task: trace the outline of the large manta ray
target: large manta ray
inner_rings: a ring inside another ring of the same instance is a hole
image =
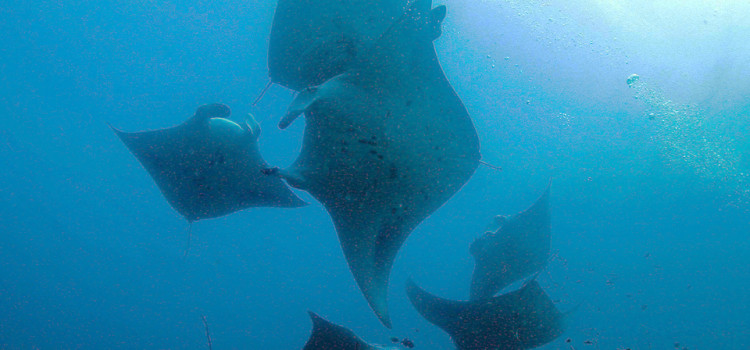
[[[332,323],[324,319],[313,312],[308,312],[313,322],[313,329],[310,337],[302,350],[384,350],[391,349],[395,350],[398,348],[392,347],[388,348],[375,345],[371,345],[362,340],[352,331],[344,327]]]
[[[298,91],[308,87],[318,85],[350,68],[355,59],[365,48],[386,31],[389,27],[404,11],[407,0],[279,0],[275,11],[268,52],[269,73],[271,81]]]
[[[500,216],[496,219],[501,226],[494,232],[488,232],[473,242],[469,250],[476,261],[471,287],[471,300],[489,298],[512,283],[542,270],[546,265],[549,258],[551,229],[549,204],[549,184],[543,195],[529,208],[525,211],[509,217]]]
[[[243,127],[228,119],[231,110],[223,104],[211,104],[199,107],[192,118],[175,127],[153,131],[126,133],[113,128],[115,132],[149,173],[169,203],[190,222],[202,219],[217,217],[250,207],[264,206],[281,207],[297,207],[305,205],[280,179],[263,175],[261,170],[268,167],[258,150],[257,140],[260,134],[259,124],[253,120],[247,121]]]
[[[431,10],[431,0],[420,0],[415,2],[369,50],[347,71],[318,86],[299,92],[279,126],[285,129],[300,113],[305,113],[306,123],[301,153],[291,167],[278,172],[291,185],[309,192],[324,205],[331,216],[351,271],[369,304],[386,327],[391,328],[387,305],[387,289],[391,267],[399,248],[413,229],[452,196],[470,177],[478,165],[480,157],[477,135],[466,109],[448,82],[439,64],[432,41],[440,35],[440,24],[445,15],[445,7],[441,6]]]
[[[414,307],[426,320],[442,329],[450,335],[458,350],[524,350],[540,346],[550,342],[563,333],[565,316],[559,312],[551,300],[534,279],[519,290],[488,299],[467,302],[442,299],[424,291],[410,279],[407,284],[407,294]]]

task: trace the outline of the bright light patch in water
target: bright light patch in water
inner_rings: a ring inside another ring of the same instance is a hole
[[[705,117],[698,107],[676,103],[665,97],[662,91],[649,85],[637,73],[628,77],[626,81],[634,94],[634,98],[640,100],[647,108],[646,117],[657,125],[653,137],[662,148],[662,154],[671,165],[678,166],[686,166],[704,179],[723,186],[728,186],[742,201],[750,199],[750,176],[740,168],[740,155],[736,148],[734,139],[726,136],[706,125]]]

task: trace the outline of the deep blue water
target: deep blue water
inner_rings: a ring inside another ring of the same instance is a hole
[[[110,130],[106,122],[129,131],[167,127],[183,121],[202,103],[223,102],[238,116],[251,112],[262,122],[261,152],[272,165],[288,166],[299,151],[303,122],[281,132],[275,127],[293,93],[275,85],[255,108],[250,104],[267,82],[266,49],[275,1],[29,1],[4,0],[0,10],[0,349],[207,348],[201,315],[209,321],[214,349],[297,349],[303,346],[311,330],[307,309],[350,328],[370,342],[385,344],[391,336],[412,338],[419,349],[453,349],[448,336],[419,317],[404,296],[404,282],[409,275],[430,292],[449,298],[466,300],[473,263],[467,249],[494,215],[517,213],[530,205],[552,178],[553,261],[538,280],[563,310],[575,309],[566,333],[546,349],[673,349],[675,342],[690,349],[744,349],[750,347],[750,94],[750,6],[745,2],[587,0],[573,4],[563,1],[444,1],[449,11],[436,47],[447,76],[469,110],[481,139],[483,160],[504,167],[501,172],[482,166],[462,190],[414,231],[399,253],[392,274],[389,300],[394,330],[384,329],[370,310],[349,273],[328,215],[308,194],[297,192],[312,205],[299,209],[254,209],[194,224],[192,245],[186,258],[187,224],[166,202],[146,172]],[[625,79],[637,72],[639,83],[629,87]]]

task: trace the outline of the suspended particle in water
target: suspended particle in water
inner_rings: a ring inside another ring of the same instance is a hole
[[[636,74],[631,74],[627,79],[627,83],[629,87],[632,87],[640,78],[640,76]]]

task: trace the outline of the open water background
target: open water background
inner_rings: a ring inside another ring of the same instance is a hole
[[[552,178],[552,248],[556,258],[538,279],[563,310],[575,309],[567,332],[545,349],[661,349],[744,349],[750,347],[750,81],[750,4],[745,1],[634,1],[444,0],[449,12],[436,47],[446,74],[468,108],[480,136],[484,160],[503,167],[501,172],[482,166],[462,190],[414,231],[399,253],[391,276],[390,305],[394,330],[384,329],[370,310],[349,273],[328,215],[311,197],[301,194],[312,205],[298,210],[254,209],[194,224],[192,247],[184,258],[188,224],[169,206],[146,173],[105,123],[131,131],[167,127],[184,121],[201,103],[224,102],[238,118],[251,111],[262,123],[261,151],[271,165],[290,165],[300,147],[303,122],[283,132],[274,127],[293,94],[275,85],[255,108],[250,103],[267,82],[266,49],[275,1],[96,1],[4,0],[0,6],[0,349],[126,348],[131,349],[207,349],[201,316],[207,316],[215,349],[297,349],[303,347],[311,328],[306,309],[348,327],[370,342],[386,344],[391,336],[412,338],[418,349],[453,349],[448,336],[419,317],[405,298],[404,282],[409,275],[430,292],[453,299],[467,299],[473,262],[467,248],[496,214],[512,214],[529,207]],[[629,87],[625,80],[635,72],[641,78]]]

